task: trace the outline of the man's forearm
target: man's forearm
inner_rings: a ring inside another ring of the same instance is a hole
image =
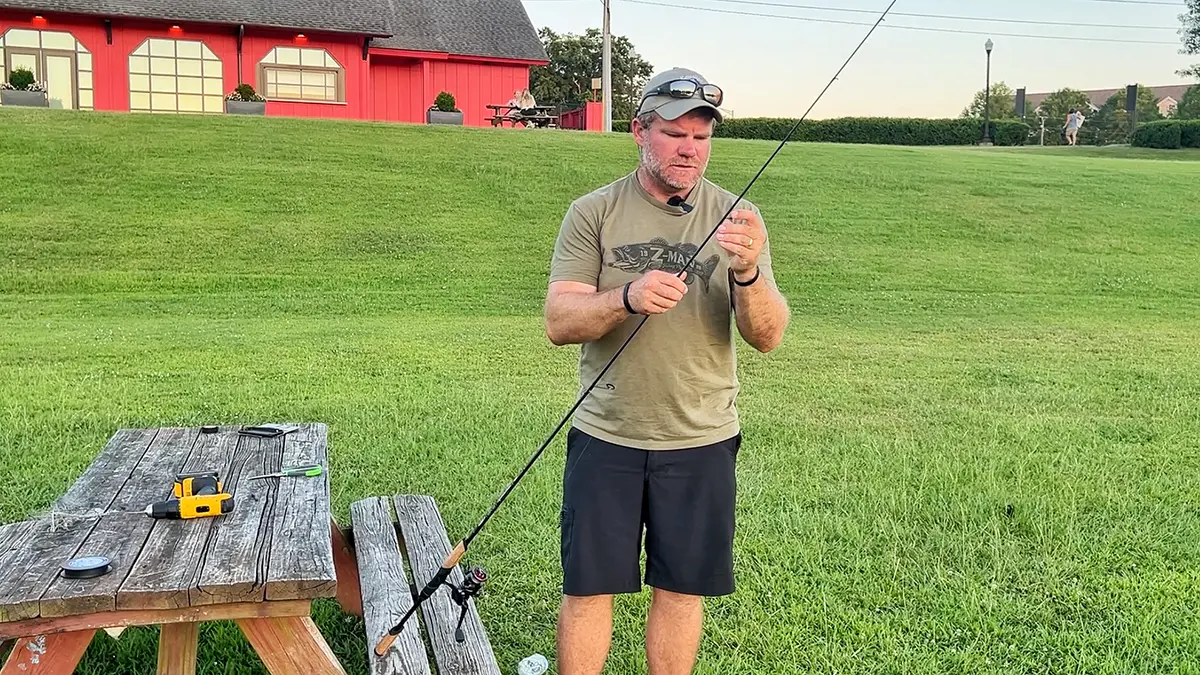
[[[778,291],[768,283],[766,277],[761,277],[750,286],[733,285],[736,322],[739,332],[746,341],[761,352],[769,352],[780,344],[790,319],[790,312],[785,299]]]
[[[547,335],[554,345],[577,344],[597,340],[631,316],[625,308],[623,298],[623,286],[597,293],[561,293],[547,307],[545,318]]]

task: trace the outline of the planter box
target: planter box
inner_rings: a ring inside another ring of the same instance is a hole
[[[0,105],[7,106],[44,107],[49,107],[47,93],[45,92],[4,89],[0,91]]]
[[[461,111],[455,112],[446,112],[434,109],[431,109],[427,111],[427,123],[432,124],[440,124],[463,125],[463,114]]]
[[[225,100],[226,114],[259,115],[265,115],[265,110],[266,102],[257,102],[235,101]]]

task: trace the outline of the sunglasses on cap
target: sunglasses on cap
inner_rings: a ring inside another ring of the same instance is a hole
[[[665,83],[646,93],[642,100],[658,95],[666,95],[680,99],[694,98],[698,91],[703,99],[714,106],[720,106],[723,101],[723,91],[717,85],[709,84],[702,84],[690,79],[676,79]]]

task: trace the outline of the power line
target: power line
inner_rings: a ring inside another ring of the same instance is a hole
[[[885,24],[886,28],[957,34],[964,34],[1074,41],[1087,41],[1109,43],[1164,45],[1177,46],[1177,42],[1072,36],[1059,36],[975,31],[959,29],[893,25]],[[677,9],[694,10],[740,15],[842,25],[867,26],[872,24],[861,22],[752,12],[656,2],[652,0],[617,0],[621,2],[659,6]]]
[[[1185,3],[1177,2],[1169,2],[1149,0],[1086,0],[1085,1],[1110,3],[1117,4],[1124,4],[1148,6],[1160,6],[1183,7]]]
[[[1083,2],[1094,2],[1148,6],[1164,6],[1180,8],[1187,6],[1184,3],[1149,0],[1077,0]],[[525,2],[581,2],[585,1],[592,2],[596,0],[522,0]],[[840,11],[842,8],[824,7],[814,9],[824,9],[834,11]],[[873,10],[850,10],[850,11],[873,12]]]
[[[1036,25],[1127,29],[1158,30],[1178,31],[1179,26],[1155,26],[1104,24],[1016,19],[990,18],[902,12],[893,12],[895,16],[983,22],[1008,23]],[[748,5],[757,5],[796,9],[839,12],[847,13],[878,14],[875,10],[853,8],[801,5],[760,0],[713,0],[721,3]]]

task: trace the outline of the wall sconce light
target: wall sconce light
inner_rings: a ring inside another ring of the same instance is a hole
[[[308,38],[302,33],[295,35],[294,42],[296,44],[303,45],[308,44]]]
[[[181,27],[177,25],[172,25],[168,31],[169,35],[178,36],[183,34],[183,31]]]
[[[48,21],[41,15],[35,15],[32,20],[31,24],[36,27],[44,27],[48,26]]]

